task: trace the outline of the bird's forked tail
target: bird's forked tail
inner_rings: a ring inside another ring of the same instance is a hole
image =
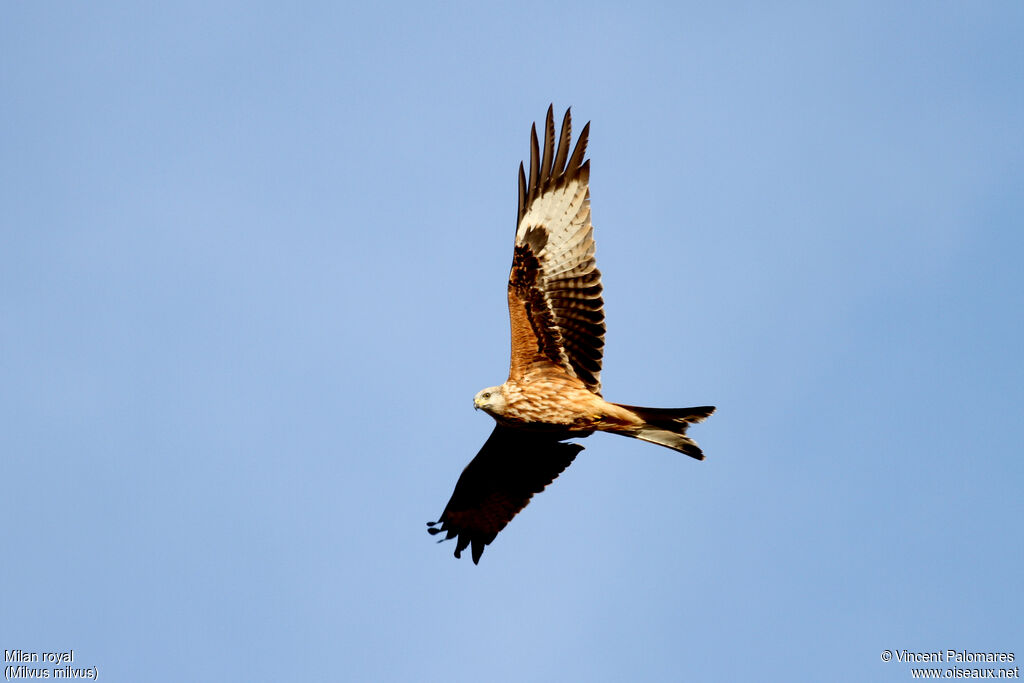
[[[686,454],[698,460],[703,460],[705,456],[697,443],[686,434],[689,425],[701,422],[716,411],[714,406],[708,406],[673,409],[652,408],[615,404],[636,414],[645,423],[640,426],[615,431],[621,434],[664,446]]]

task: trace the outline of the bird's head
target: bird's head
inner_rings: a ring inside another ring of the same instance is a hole
[[[503,414],[506,408],[506,402],[502,387],[498,386],[494,386],[482,390],[475,395],[474,400],[474,409],[483,410],[492,415],[499,415]]]

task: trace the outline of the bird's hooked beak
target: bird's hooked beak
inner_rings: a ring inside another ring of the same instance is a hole
[[[474,405],[474,409],[478,411],[482,408],[480,408],[480,403],[478,397],[474,397],[473,403]]]

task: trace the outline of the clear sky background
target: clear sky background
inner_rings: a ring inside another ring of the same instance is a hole
[[[1024,652],[1022,453],[1024,240],[1024,6],[1021,2],[577,4],[189,3],[6,2],[0,13],[0,649],[68,650],[107,681],[353,680],[420,681],[910,680],[910,665],[880,661],[883,649]],[[574,465],[507,527],[475,566],[425,533],[493,424],[470,399],[507,376],[508,326],[504,292],[514,232],[517,164],[528,155],[528,130],[550,103],[591,124],[592,208],[609,325],[603,384],[611,401],[659,406],[718,405],[719,413],[691,431],[709,456],[703,463],[651,445],[600,434],[590,438]]]

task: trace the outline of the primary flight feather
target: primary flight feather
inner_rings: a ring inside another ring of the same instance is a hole
[[[428,523],[430,534],[445,533],[445,539],[456,538],[455,557],[469,546],[476,564],[484,549],[519,511],[567,467],[584,446],[564,440],[602,431],[633,437],[670,448],[700,460],[705,459],[699,445],[686,434],[688,425],[702,421],[716,410],[713,406],[672,409],[654,409],[607,402],[602,398],[600,377],[605,331],[601,277],[595,263],[589,192],[589,160],[584,160],[590,124],[585,125],[570,156],[571,116],[567,109],[556,141],[552,106],[546,115],[543,151],[533,125],[529,174],[520,163],[518,215],[513,260],[508,283],[508,304],[511,328],[511,358],[509,376],[504,384],[479,391],[473,405],[491,415],[498,424],[478,454],[465,468],[439,521]]]

